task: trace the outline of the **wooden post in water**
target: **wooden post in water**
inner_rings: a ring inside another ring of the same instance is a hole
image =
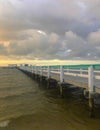
[[[94,91],[95,93],[94,86],[94,73],[93,66],[90,66],[88,69],[88,82],[89,96],[89,113],[90,117],[94,117]]]
[[[60,66],[60,83],[59,86],[60,94],[63,98],[63,89],[64,77],[64,71],[63,66]]]

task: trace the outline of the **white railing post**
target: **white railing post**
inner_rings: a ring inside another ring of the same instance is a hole
[[[29,66],[29,72],[31,72],[31,66]]]
[[[60,82],[63,83],[64,81],[64,71],[63,66],[60,66]]]
[[[89,96],[89,113],[90,117],[94,117],[94,90],[95,92],[94,87],[94,71],[92,66],[88,68],[88,82]]]
[[[67,72],[69,72],[69,69],[67,67]]]
[[[38,72],[39,70],[38,74],[41,75],[41,66],[39,66],[39,69]]]
[[[37,74],[37,66],[35,66],[35,74]]]
[[[32,67],[33,69],[32,68],[33,72],[34,74],[34,66]]]
[[[28,71],[28,66],[26,66],[26,71]]]
[[[36,69],[37,73],[38,75],[39,67],[38,65]]]
[[[80,73],[82,76],[82,69],[80,69]]]
[[[48,65],[47,74],[48,80],[50,77],[50,65],[49,67]]]
[[[88,88],[91,94],[92,93],[94,92],[94,71],[92,66],[88,68]]]
[[[28,65],[27,70],[28,73],[30,68],[30,67]]]
[[[31,65],[31,69],[32,75],[34,72],[33,65],[32,67]]]
[[[41,65],[40,72],[41,77],[43,74],[42,66]]]

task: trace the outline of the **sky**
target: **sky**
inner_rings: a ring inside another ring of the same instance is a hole
[[[91,61],[100,62],[100,0],[0,0],[0,65],[11,63],[22,63],[26,62],[35,64],[36,63],[46,63],[53,62],[58,63],[58,61],[78,61]]]

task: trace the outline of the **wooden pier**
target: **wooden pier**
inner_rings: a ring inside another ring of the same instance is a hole
[[[100,94],[100,64],[96,64],[94,65],[65,65],[47,66],[26,66],[22,65],[17,68],[29,75],[33,76],[34,79],[38,79],[40,83],[41,82],[45,80],[47,81],[47,88],[51,87],[50,86],[50,84],[56,84],[55,86],[59,87],[59,90],[62,97],[63,95],[63,87],[67,87],[69,85],[67,84],[77,86],[83,88],[84,92],[84,96],[88,93],[89,108],[90,112],[90,116],[93,117],[94,115],[94,97],[95,93],[96,93]]]

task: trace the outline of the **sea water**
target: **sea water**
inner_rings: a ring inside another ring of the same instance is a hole
[[[99,105],[100,103],[98,103],[97,108],[95,111],[96,117],[92,119],[93,118],[89,118],[88,113],[88,109],[86,101],[84,101],[82,95],[82,91],[79,89],[74,90],[71,88],[68,89],[65,98],[61,98],[60,96],[57,88],[48,89],[43,85],[38,86],[38,83],[20,71],[16,69],[12,68],[0,68],[0,130],[100,130],[100,109]]]

